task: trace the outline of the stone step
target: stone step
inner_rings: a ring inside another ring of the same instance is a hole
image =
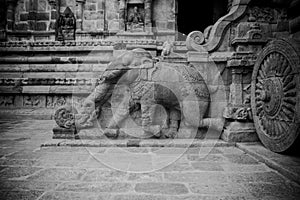
[[[54,109],[44,108],[21,108],[23,109],[15,108],[16,107],[9,109],[8,108],[4,108],[0,109],[0,119],[5,120],[9,119],[10,120],[20,120],[18,119],[25,120],[49,120],[53,119],[54,111]]]

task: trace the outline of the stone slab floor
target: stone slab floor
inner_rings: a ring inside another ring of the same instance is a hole
[[[77,199],[120,200],[187,200],[210,199],[300,199],[300,185],[266,165],[263,161],[234,146],[202,147],[186,149],[182,148],[136,147],[127,148],[123,147],[93,147],[89,148],[83,147],[40,147],[40,145],[51,138],[51,130],[54,124],[52,121],[0,121],[0,199],[10,200],[25,199],[31,200],[36,199],[42,200],[53,199],[73,200]]]

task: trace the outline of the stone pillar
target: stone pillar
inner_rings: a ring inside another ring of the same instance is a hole
[[[230,103],[233,105],[242,105],[243,103],[243,97],[242,93],[243,89],[242,84],[242,74],[243,70],[242,69],[234,68],[230,71],[232,71],[232,83],[230,87],[230,91],[231,95]]]
[[[76,29],[82,31],[83,29],[82,25],[83,23],[83,5],[85,4],[86,0],[76,0],[77,5],[76,16]]]
[[[17,0],[7,0],[7,10],[6,14],[7,24],[7,30],[14,30],[15,14],[15,9],[17,2]]]
[[[224,114],[225,119],[227,120],[222,139],[232,142],[252,142],[258,140],[253,121],[250,102],[251,79],[253,67],[255,65],[257,53],[262,49],[262,47],[267,41],[266,34],[261,30],[268,30],[265,28],[261,28],[261,26],[266,26],[253,22],[241,22],[236,29],[237,33],[235,37],[232,41],[232,44],[236,51],[228,61],[226,66],[232,71],[232,82],[230,88],[230,98],[229,103],[226,108]]]
[[[147,32],[151,32],[152,26],[152,0],[145,0],[145,31]]]
[[[50,18],[50,25],[49,29],[51,30],[55,30],[55,25],[57,16],[56,9],[56,0],[48,0],[49,3],[51,7]]]
[[[119,27],[120,31],[125,31],[125,25],[126,21],[125,16],[126,4],[125,0],[120,0],[119,5]]]

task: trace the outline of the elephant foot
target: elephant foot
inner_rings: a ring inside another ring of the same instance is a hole
[[[154,126],[149,126],[142,128],[144,129],[144,133],[145,137],[149,138],[153,137],[158,138],[160,138],[162,134],[161,133],[161,126],[159,125],[152,125]]]
[[[110,129],[108,128],[104,130],[104,135],[109,138],[117,138],[119,135],[119,129]]]
[[[179,132],[175,129],[171,128],[166,132],[164,133],[164,137],[167,138],[173,139],[177,137],[178,133]]]

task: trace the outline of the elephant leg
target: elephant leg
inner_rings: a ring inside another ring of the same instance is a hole
[[[179,122],[181,118],[181,116],[180,111],[175,109],[171,109],[170,112],[169,127],[168,131],[163,135],[167,138],[175,138],[177,135],[179,127]]]
[[[180,129],[178,135],[179,138],[195,138],[197,135],[198,129],[201,125],[202,120],[207,108],[208,103],[207,102],[197,101],[193,100],[195,101],[183,101],[181,104],[181,108],[183,115],[183,119],[181,122]]]
[[[144,102],[141,104],[142,118],[142,127],[144,131],[145,137],[160,137],[161,135],[161,127],[158,125],[153,125],[153,119],[155,112],[155,106],[154,102],[152,102],[146,101],[148,102]]]
[[[104,134],[108,137],[118,137],[119,133],[119,126],[129,115],[130,110],[129,105],[128,99],[126,98],[125,98],[116,109],[113,113],[113,116],[109,123],[107,128],[104,130]]]

